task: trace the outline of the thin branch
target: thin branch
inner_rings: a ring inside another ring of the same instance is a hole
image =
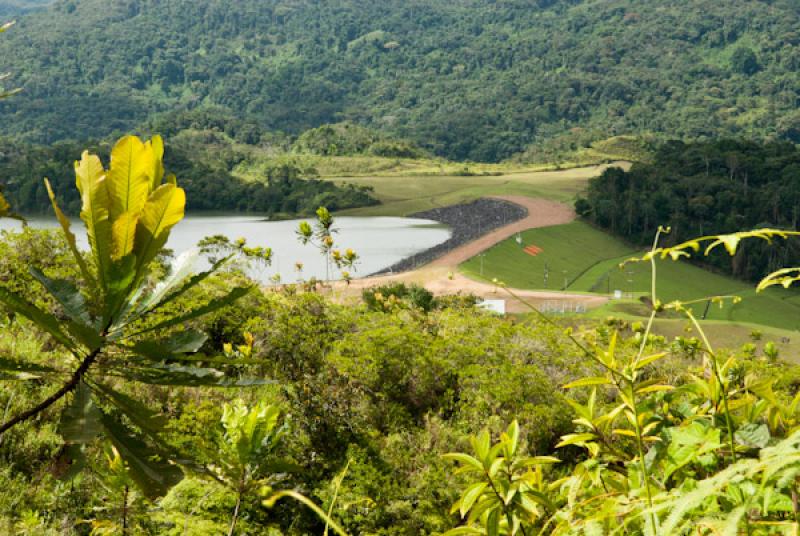
[[[101,353],[101,349],[99,348],[94,350],[84,358],[79,367],[75,371],[69,381],[66,383],[57,391],[40,403],[32,408],[14,417],[0,426],[0,436],[11,428],[35,416],[43,411],[72,391],[77,387],[85,374]]]

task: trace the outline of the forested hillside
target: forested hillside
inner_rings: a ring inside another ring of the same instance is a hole
[[[232,174],[232,169],[246,158],[246,154],[231,147],[223,133],[183,131],[182,135],[172,139],[166,147],[165,160],[173,171],[182,181],[189,196],[188,210],[235,210],[261,213],[269,217],[302,216],[312,215],[321,205],[336,210],[373,205],[377,203],[368,188],[336,184],[315,178],[313,170],[302,169],[290,162],[266,166],[254,180],[246,181]],[[79,158],[83,149],[80,143],[72,141],[61,141],[50,146],[32,145],[0,138],[0,181],[4,194],[15,209],[24,213],[43,213],[50,209],[50,200],[42,178],[47,177],[62,196],[62,206],[67,213],[76,214],[80,211],[81,201],[77,191],[70,187],[74,182],[74,161]],[[92,148],[108,161],[109,144],[105,143],[93,143]]]
[[[733,232],[761,227],[796,230],[800,221],[800,152],[792,143],[759,143],[728,140],[720,140],[712,142],[688,144],[675,141],[663,144],[654,154],[652,163],[636,163],[628,172],[613,167],[590,181],[586,198],[576,201],[576,210],[594,223],[637,244],[650,244],[659,226],[671,226],[671,232],[664,241],[673,244],[704,235]],[[781,266],[800,262],[800,247],[795,239],[769,246],[756,242],[749,243],[732,258],[727,255],[713,256],[704,260],[733,275],[754,280]]]
[[[0,3],[0,16],[13,16],[29,12],[34,10],[41,9],[53,3],[53,0],[2,0]]]
[[[413,1],[207,0],[60,0],[45,11],[27,15],[0,45],[3,69],[16,73],[14,83],[25,87],[24,95],[2,104],[3,131],[42,143],[68,138],[98,138],[135,127],[158,111],[219,105],[270,130],[296,134],[313,127],[346,120],[406,138],[438,154],[455,159],[495,161],[583,129],[604,138],[616,134],[653,133],[685,138],[725,135],[800,140],[800,113],[797,109],[800,84],[800,18],[795,1],[725,0],[507,0]]]

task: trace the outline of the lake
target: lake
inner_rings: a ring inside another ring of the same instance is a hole
[[[296,281],[299,275],[294,266],[298,262],[303,264],[302,278],[325,278],[325,263],[318,251],[312,245],[302,246],[297,240],[295,232],[301,220],[267,221],[256,215],[228,214],[188,214],[173,230],[166,246],[178,254],[195,246],[199,240],[209,235],[222,234],[233,240],[243,236],[250,246],[272,247],[273,253],[272,267],[252,268],[250,275],[265,282],[277,273],[285,283]],[[353,248],[361,257],[353,277],[361,277],[371,274],[447,240],[451,234],[449,229],[435,221],[418,219],[391,217],[335,217],[335,227],[340,231],[334,235],[337,249]],[[30,217],[29,224],[35,228],[52,228],[59,227],[54,217]],[[72,218],[73,229],[82,247],[87,247],[85,232],[79,218]],[[14,220],[0,219],[0,229],[19,229],[20,223]]]

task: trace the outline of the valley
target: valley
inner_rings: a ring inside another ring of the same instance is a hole
[[[0,536],[798,536],[800,528],[800,12],[795,0],[0,0]]]

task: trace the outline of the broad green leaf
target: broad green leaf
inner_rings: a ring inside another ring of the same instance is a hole
[[[607,377],[587,377],[569,383],[563,386],[563,388],[568,389],[587,386],[605,385],[611,383]]]
[[[203,344],[207,341],[208,337],[205,333],[195,330],[184,330],[172,334],[168,337],[155,342],[167,351],[173,353],[194,353],[199,351]]]
[[[459,512],[463,519],[483,492],[488,486],[488,482],[479,482],[468,487],[462,495],[460,503]]]
[[[687,426],[669,429],[670,440],[667,449],[667,455],[669,462],[665,468],[664,475],[665,480],[681,468],[691,463],[697,462],[704,464],[710,461],[707,455],[716,452],[721,446],[721,431],[703,424],[699,421],[695,421]]]
[[[509,457],[513,457],[515,455],[518,443],[519,437],[519,425],[517,420],[515,418],[509,426],[506,433],[508,437],[510,442],[509,449]]]
[[[209,270],[189,277],[194,263],[199,253],[197,249],[192,249],[179,256],[169,277],[157,285],[150,297],[140,305],[134,318],[146,313],[151,312],[173,301],[198,284],[213,274],[225,263],[230,260],[231,255],[213,264]]]
[[[193,248],[182,253],[175,258],[170,267],[169,275],[159,282],[152,291],[147,299],[143,300],[138,309],[141,311],[147,311],[159,304],[164,297],[193,274],[195,266],[200,254],[199,249]]]
[[[503,457],[499,457],[494,459],[490,466],[488,470],[488,474],[490,478],[494,478],[497,474],[500,469],[503,465],[505,460]]]
[[[158,361],[174,359],[181,357],[179,354],[194,353],[198,351],[209,337],[205,334],[195,330],[188,330],[175,333],[164,339],[149,341],[138,341],[130,348],[132,352],[139,356]]]
[[[7,381],[26,381],[40,379],[41,377],[40,375],[27,372],[12,372],[0,371],[0,380]]]
[[[660,353],[645,357],[644,357],[634,363],[634,367],[636,370],[641,369],[650,364],[665,357],[668,354],[664,353]]]
[[[111,222],[109,212],[110,202],[106,182],[105,171],[99,158],[95,155],[91,155],[85,150],[80,161],[75,162],[76,183],[80,193],[82,202],[81,217],[86,227],[89,242],[98,271],[98,277],[104,289],[106,286],[106,280],[111,248]]]
[[[47,277],[41,271],[34,267],[30,267],[29,271],[33,277],[39,281],[45,288],[57,301],[61,306],[65,314],[74,321],[89,327],[93,326],[93,322],[86,304],[84,297],[74,284],[70,281],[58,279],[54,280]]]
[[[108,325],[108,321],[115,321],[119,316],[120,312],[124,307],[130,297],[136,274],[136,259],[134,255],[130,254],[118,260],[111,262],[108,271],[108,287],[103,320],[103,325]]]
[[[101,419],[101,413],[92,400],[91,390],[84,382],[80,382],[78,386],[73,393],[71,401],[62,414],[59,426],[59,432],[68,444],[85,444],[99,437],[103,430]]]
[[[767,446],[771,438],[768,426],[764,424],[749,423],[742,426],[734,433],[734,438],[738,444],[751,448],[763,448]]]
[[[81,443],[66,444],[63,455],[71,462],[66,472],[59,476],[58,478],[63,481],[69,481],[80,473],[87,466],[88,462],[85,451],[86,451],[86,445]]]
[[[466,466],[470,466],[480,471],[483,471],[483,466],[480,461],[473,457],[467,454],[461,453],[449,453],[444,455],[443,454],[443,458],[461,463]]]
[[[28,302],[22,298],[0,287],[0,302],[8,307],[15,312],[27,318],[33,322],[39,327],[47,332],[62,345],[71,350],[76,350],[75,343],[65,334],[61,328],[60,322],[52,315],[39,309],[34,305]]]
[[[128,466],[131,476],[144,495],[151,499],[155,499],[164,495],[176,484],[182,479],[182,472],[177,466],[170,463],[163,457],[163,453],[153,445],[149,445],[122,424],[104,413],[101,418],[106,434],[117,449]]]
[[[170,229],[184,217],[186,199],[184,190],[172,184],[164,184],[154,191],[147,200],[136,227],[136,234],[134,250],[138,262],[137,275],[141,276],[142,272],[166,243]]]
[[[559,448],[570,445],[583,443],[587,441],[595,440],[595,435],[591,433],[579,433],[577,434],[569,434],[562,436],[561,441],[556,446],[556,448]]]
[[[34,374],[61,372],[56,369],[46,366],[33,363],[22,362],[0,357],[0,371],[15,373],[20,373],[24,372]]]
[[[170,318],[139,332],[139,334],[157,330],[167,329],[182,324],[210,313],[228,305],[237,300],[251,291],[253,287],[236,287],[227,294],[221,297],[213,299],[205,305],[186,313]]]
[[[123,237],[133,233],[126,228],[131,224],[135,225],[136,216],[142,211],[151,191],[154,155],[152,145],[146,146],[137,136],[125,136],[116,143],[111,153],[111,159],[108,174],[108,190],[110,202],[110,216],[115,225],[122,216],[127,213],[127,221],[119,232]]]
[[[96,383],[91,385],[94,391],[116,407],[134,424],[146,433],[154,437],[163,430],[167,420],[161,415],[142,404],[129,396],[119,392],[108,386],[100,383]]]
[[[171,364],[154,364],[147,367],[128,367],[124,369],[127,377],[132,380],[155,385],[190,386],[204,386],[225,388],[272,384],[275,381],[258,378],[238,378],[226,376],[223,372],[216,369],[190,366],[173,363]]]
[[[488,515],[486,524],[487,536],[499,536],[499,529],[500,513],[501,513],[499,508],[494,508]]]
[[[164,176],[163,158],[164,152],[164,147],[162,137],[156,134],[152,139],[147,141],[145,145],[150,147],[153,156],[152,163],[152,168],[149,172],[152,181],[150,188],[151,192],[155,190],[160,186]]]
[[[490,464],[487,459],[490,449],[490,436],[488,431],[484,430],[476,436],[470,438],[470,441],[478,459],[479,459],[485,468]]]
[[[57,203],[54,193],[50,184],[49,180],[45,179],[46,188],[55,214],[61,226],[63,234],[70,250],[74,257],[84,279],[90,287],[94,287],[96,284],[95,278],[90,272],[82,254],[78,249],[75,235],[71,230],[71,224],[69,220],[61,210]]]

